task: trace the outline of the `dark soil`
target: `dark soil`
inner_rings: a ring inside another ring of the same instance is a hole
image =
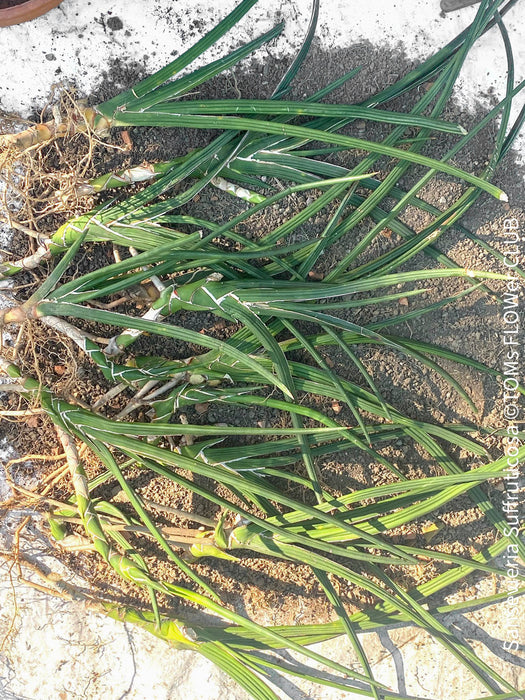
[[[356,352],[373,377],[382,395],[402,412],[414,418],[441,423],[459,421],[494,427],[501,426],[500,386],[492,377],[446,361],[440,362],[466,389],[479,411],[475,414],[437,373],[393,352],[364,346]],[[224,601],[262,621],[281,625],[327,620],[332,614],[313,574],[305,567],[249,556],[236,563],[208,559],[196,566],[197,573],[217,589]],[[402,322],[390,332],[439,344],[501,370],[500,311],[494,299],[480,290],[418,319],[415,323]],[[330,98],[338,102],[362,100],[378,89],[376,76],[382,76],[382,83],[392,83],[413,66],[399,51],[376,50],[364,41],[348,50],[325,53],[315,48],[298,77],[292,97],[301,99],[355,65],[362,65],[364,70]],[[35,322],[26,331],[23,359],[29,367],[37,367],[43,381],[69,399],[92,402],[108,389],[105,379],[66,342]],[[466,495],[441,512],[391,533],[394,540],[425,546],[424,527],[433,523],[439,525],[431,546],[440,551],[470,556],[494,541],[494,531]],[[92,175],[149,161],[167,160],[207,143],[213,134],[195,130],[129,129],[133,150],[126,152],[102,145],[97,150]],[[522,177],[510,154],[494,180],[509,194],[512,209],[484,195],[461,223],[498,249],[503,218],[512,215],[525,222]],[[348,450],[321,460],[319,466],[328,487],[335,495],[392,480],[391,472],[364,454]],[[200,90],[198,98],[268,97],[283,72],[284,62],[273,60],[225,75]],[[156,476],[137,472],[129,476],[132,484],[144,498],[209,517],[216,515],[199,497]],[[263,424],[281,427],[282,417],[269,410],[240,410],[230,406],[208,406],[201,412],[190,406],[185,412],[189,423],[223,422],[236,426]],[[410,479],[443,473],[428,455],[407,440],[398,440],[379,451]],[[54,430],[41,415],[21,431],[20,424],[4,424],[5,434],[20,454],[33,452],[38,442],[40,451],[58,451]],[[245,208],[243,202],[208,187],[184,208],[183,213],[221,223]],[[500,269],[494,260],[457,230],[450,230],[435,244],[460,265],[473,269]],[[286,220],[307,203],[308,192],[247,220],[241,230],[255,239]],[[103,590],[118,588],[124,595],[141,598],[141,594],[115,577],[94,555],[68,556],[72,565]],[[489,127],[455,161],[469,172],[480,172],[492,147],[494,135]],[[436,206],[443,209],[460,195],[463,186],[442,175],[430,182],[422,196]],[[142,338],[133,347],[132,354],[153,354],[178,359],[196,350],[169,340]],[[137,81],[137,72],[116,62],[91,100],[96,102]],[[236,329],[210,314],[183,314],[176,318],[180,324],[225,338]],[[372,222],[366,220],[324,257],[315,272],[322,277],[370,227]],[[76,275],[104,264],[111,260],[112,246],[89,245],[75,262]],[[428,563],[416,569],[397,569],[397,581],[409,587],[422,583],[448,567],[445,563]],[[348,317],[362,326],[389,314],[398,315],[406,311],[405,305],[396,302],[384,307],[363,306]],[[162,578],[185,580],[150,541],[142,538],[136,542],[146,552],[148,563],[156,557],[155,573]],[[466,288],[460,280],[444,280],[421,285],[430,287],[422,301],[426,304]],[[359,375],[340,352],[329,347],[322,352],[341,376],[358,381]],[[368,592],[341,584],[341,596],[351,609],[375,602]],[[349,410],[312,397],[303,397],[330,416],[351,424],[354,420]],[[298,232],[297,236],[312,237],[322,231],[331,213],[324,210]],[[468,127],[480,117],[453,105],[443,117]],[[418,232],[429,222],[422,212],[409,207],[403,220]],[[399,241],[387,229],[376,239],[374,254],[383,253]],[[344,152],[333,157],[334,161],[349,167],[363,156],[357,152]],[[499,439],[479,435],[479,439],[495,457],[502,453]],[[451,138],[440,134],[439,143],[431,143],[427,155],[442,154]],[[444,446],[465,467],[475,464],[472,455]],[[22,284],[33,285],[42,279],[45,270],[18,277]],[[125,393],[108,406],[108,415],[114,415],[131,396]],[[409,263],[410,270],[429,267],[429,259],[422,254]],[[59,213],[40,223],[51,231],[62,222]],[[365,137],[379,140],[382,127],[370,124]],[[50,170],[60,168],[60,158],[55,151],[48,153]],[[405,112],[411,105],[406,97],[388,106]],[[70,491],[67,482],[57,485],[55,496],[62,499]],[[18,237],[12,249],[17,258],[26,253]],[[101,468],[93,457],[87,464],[90,477]],[[290,491],[297,499],[310,497],[291,483]],[[400,185],[409,188],[419,173],[414,170]],[[9,395],[5,407],[18,408],[18,400]],[[166,524],[180,526],[184,522],[166,515]],[[115,498],[120,504],[118,490],[96,494]],[[496,486],[489,488],[496,503],[501,495]],[[32,286],[19,291],[22,298],[30,295]],[[89,328],[103,337],[110,330]],[[122,144],[119,133],[111,134],[115,143]],[[385,173],[389,164],[385,161],[378,164]],[[498,283],[486,285],[498,291]],[[66,162],[72,153],[62,153]]]
[[[0,0],[0,10],[9,8],[24,4],[29,0]]]

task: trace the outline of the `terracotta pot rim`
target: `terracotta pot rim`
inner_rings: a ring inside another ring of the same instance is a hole
[[[58,6],[62,0],[26,0],[21,4],[10,8],[0,9],[0,27],[10,26],[34,19],[46,13],[50,10]]]

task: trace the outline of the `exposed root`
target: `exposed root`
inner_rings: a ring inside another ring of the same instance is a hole
[[[6,468],[9,468],[14,465],[30,461],[56,461],[63,460],[66,454],[62,453],[58,455],[28,454],[23,457],[11,459],[6,464]]]
[[[6,134],[0,137],[0,145],[9,148],[13,148],[19,151],[23,151],[43,143],[85,132],[91,131],[99,136],[106,135],[112,123],[93,109],[78,101],[75,105],[75,109],[69,110],[64,119],[60,117],[48,121],[44,123],[36,124],[18,133]]]
[[[12,274],[21,269],[32,269],[49,257],[47,237],[62,223],[90,210],[94,203],[92,198],[79,197],[77,190],[78,184],[95,175],[93,164],[94,152],[108,128],[108,122],[76,99],[71,91],[62,90],[54,113],[56,118],[41,124],[34,125],[18,134],[0,134],[0,221],[30,237],[27,251],[17,249],[25,256],[10,263],[5,261],[0,270],[0,274]]]
[[[8,571],[13,600],[13,611],[8,629],[0,645],[0,653],[3,652],[7,645],[13,634],[17,618],[19,615],[19,609],[17,601],[16,591],[13,578],[13,569],[15,565],[15,562],[12,554],[0,552],[0,556],[9,561],[10,565]]]
[[[9,510],[17,509],[23,507],[31,507],[36,511],[37,507],[47,510],[51,506],[58,508],[64,507],[64,503],[58,500],[28,489],[10,480],[10,485],[15,495],[7,501],[1,503],[2,508]],[[69,467],[66,468],[69,472]]]
[[[87,405],[74,395],[79,386],[78,376],[82,372],[78,369],[82,362],[70,337],[63,335],[60,331],[56,332],[51,324],[45,326],[34,322],[33,315],[22,307],[15,307],[6,311],[4,322],[13,322],[13,317],[17,316],[18,320],[26,313],[29,319],[23,326],[15,348],[5,347],[4,356],[9,359],[16,360],[23,374],[27,376],[33,376],[43,385],[48,384],[51,376],[55,388],[63,397],[79,405]],[[2,315],[2,310],[0,310],[0,320]]]
[[[38,576],[44,582],[44,586],[24,577],[21,572],[18,581],[41,592],[57,597],[67,601],[80,600],[88,600],[88,596],[87,591],[82,591],[78,588],[67,583],[57,574],[53,572],[40,562],[38,563],[19,553],[17,562],[19,566],[27,569]],[[0,551],[0,555],[4,560],[11,561],[14,566],[14,557],[13,553]]]

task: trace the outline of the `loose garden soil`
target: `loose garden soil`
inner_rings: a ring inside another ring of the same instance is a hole
[[[440,423],[458,421],[491,428],[501,427],[499,383],[492,377],[445,361],[439,361],[465,388],[479,411],[476,415],[439,375],[391,351],[364,347],[357,352],[386,400],[410,417]],[[207,559],[195,565],[199,575],[216,589],[224,602],[264,623],[283,624],[318,622],[333,618],[325,597],[309,568],[243,555],[239,563]],[[495,299],[479,290],[449,306],[393,328],[391,332],[436,343],[501,370],[500,309]],[[20,354],[22,365],[63,397],[90,404],[110,388],[100,372],[73,346],[36,322],[24,328]],[[301,99],[356,65],[364,66],[362,72],[330,98],[333,102],[357,102],[379,89],[374,76],[381,75],[390,84],[412,67],[401,52],[380,51],[364,41],[350,49],[330,52],[314,49],[298,77],[292,97]],[[431,547],[443,552],[470,557],[494,541],[494,531],[466,494],[431,518],[399,528],[393,535],[394,541],[425,547],[425,525],[438,525]],[[93,161],[85,177],[135,165],[173,158],[208,142],[212,134],[194,130],[129,129],[132,150],[125,150],[120,132],[112,132],[109,142],[96,144]],[[461,223],[498,249],[504,217],[513,216],[525,223],[521,173],[510,153],[494,180],[509,194],[510,208],[484,195]],[[327,488],[336,494],[393,480],[393,475],[366,455],[345,451],[322,460],[319,465]],[[239,69],[214,81],[199,93],[198,98],[267,97],[283,73],[284,63],[276,59],[243,71]],[[138,471],[129,475],[135,489],[146,499],[209,517],[217,516],[200,498],[157,477]],[[60,452],[52,424],[41,414],[23,422],[3,422],[2,431],[21,456],[36,451],[54,454]],[[148,604],[141,592],[118,579],[93,554],[61,554],[62,558],[104,594]],[[189,423],[226,423],[236,426],[287,426],[275,411],[206,405],[185,410]],[[438,465],[407,440],[400,439],[379,451],[409,478],[442,474]],[[495,260],[456,230],[450,230],[436,245],[457,263],[471,269],[502,270]],[[184,213],[222,223],[246,207],[243,202],[212,188],[206,188],[184,209]],[[289,218],[315,194],[309,192],[287,198],[280,206],[267,209],[243,224],[242,232],[256,239]],[[67,172],[86,148],[86,137],[79,135],[70,141],[48,146],[40,152],[42,170]],[[457,158],[456,164],[470,172],[480,172],[491,152],[494,134],[489,127]],[[118,64],[112,66],[92,101],[97,102],[136,82],[141,70]],[[442,210],[463,192],[463,185],[441,175],[430,182],[422,197]],[[157,354],[174,359],[200,350],[165,339],[141,339],[132,347],[132,354]],[[67,274],[81,274],[112,261],[112,245],[86,245]],[[225,339],[236,329],[210,314],[197,315],[184,312],[175,322]],[[396,568],[394,577],[407,588],[420,584],[446,569],[448,564],[427,562],[416,568]],[[148,539],[136,540],[159,579],[185,581]],[[368,220],[325,255],[315,272],[320,279],[371,226]],[[363,325],[389,314],[399,315],[407,310],[404,300],[376,309],[370,306],[352,311],[351,320]],[[426,304],[464,289],[462,279],[431,282],[422,302]],[[25,272],[17,277],[17,298],[27,298],[47,275],[45,266],[39,271]],[[341,584],[339,593],[351,611],[376,602],[368,592]],[[336,349],[327,348],[324,355],[340,375],[356,381],[359,376]],[[317,399],[315,406],[345,424],[355,422],[347,408]],[[331,212],[323,211],[294,234],[311,238],[321,232]],[[26,473],[44,478],[56,465],[42,466],[38,463],[13,468],[14,479],[21,480]],[[467,127],[479,119],[480,114],[468,114],[453,105],[443,117]],[[52,232],[69,217],[57,210],[38,220],[40,231]],[[428,223],[426,214],[410,206],[402,219],[418,232]],[[374,254],[385,252],[397,242],[395,234],[386,229],[376,240]],[[479,433],[476,437],[496,459],[502,452],[500,439]],[[472,467],[478,458],[444,445],[463,467]],[[15,258],[28,253],[25,237],[17,233],[10,248]],[[451,138],[440,133],[426,154],[442,154]],[[333,161],[349,167],[364,155],[357,152],[342,152]],[[106,406],[107,415],[115,415],[132,396],[127,392]],[[66,478],[51,493],[62,500],[71,492]],[[166,514],[159,516],[159,524],[185,526],[185,522]],[[68,214],[90,209],[94,200],[76,201]],[[126,510],[120,494],[107,487],[96,494],[115,499]],[[374,140],[381,138],[381,125],[369,125],[365,137]],[[429,267],[429,260],[422,254],[409,263],[412,269]],[[33,198],[43,198],[49,183],[36,182]],[[495,504],[502,500],[497,481],[488,488]],[[312,498],[297,485],[289,484],[294,498]],[[3,401],[7,409],[20,408],[19,400],[10,395]],[[406,111],[411,107],[406,97],[388,108]],[[419,174],[415,168],[400,185],[408,188]],[[100,468],[94,459],[86,456],[90,477]],[[476,577],[458,585],[466,598]],[[108,328],[88,326],[90,331],[102,336],[111,335]],[[381,178],[391,165],[385,158],[378,164]],[[186,604],[169,601],[178,616]],[[137,303],[130,299],[124,308],[133,311]],[[356,135],[358,127],[352,125],[347,132]],[[501,291],[497,282],[486,286]],[[144,421],[145,416],[135,413],[133,418]],[[406,301],[414,309],[420,301]]]
[[[0,0],[0,9],[5,9],[13,7],[24,4],[28,1],[26,0]]]

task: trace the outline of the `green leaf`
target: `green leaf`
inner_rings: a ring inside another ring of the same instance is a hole
[[[141,97],[147,94],[164,83],[177,73],[190,64],[215,43],[225,34],[236,25],[241,18],[256,4],[257,0],[243,0],[240,4],[225,18],[195,44],[173,61],[152,75],[138,83],[132,88],[101,104],[97,107],[101,114],[111,117],[116,110],[120,109],[130,101]]]
[[[142,112],[127,111],[120,113],[115,121],[116,125],[125,126],[141,126],[184,127],[202,129],[229,129],[237,131],[249,131],[287,136],[296,136],[367,151],[376,154],[389,156],[398,160],[412,162],[459,178],[487,192],[497,199],[508,202],[508,197],[502,190],[483,179],[448,164],[416,153],[369,141],[294,125],[283,125],[268,121],[225,116],[184,115],[177,112],[177,107],[169,105],[158,105],[153,109]]]
[[[256,700],[279,700],[278,696],[243,662],[241,655],[226,646],[220,642],[206,642],[199,644],[198,651],[216,665],[229,676],[234,680]]]

